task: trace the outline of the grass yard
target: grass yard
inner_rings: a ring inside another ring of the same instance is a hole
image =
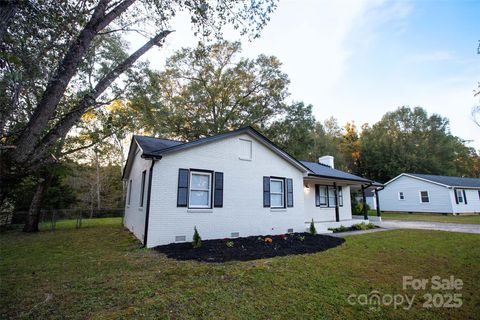
[[[0,318],[45,319],[364,319],[475,319],[480,313],[480,235],[414,230],[395,230],[347,237],[346,243],[328,251],[313,254],[281,257],[244,262],[232,262],[221,264],[212,264],[171,260],[152,250],[140,249],[136,240],[119,226],[120,219],[103,219],[88,222],[88,227],[77,229],[66,228],[29,235],[13,230],[0,235]],[[459,309],[439,308],[423,308],[423,294],[434,290],[423,291],[402,290],[402,275],[410,275],[416,278],[430,278],[435,275],[447,278],[452,275],[463,280],[463,289],[455,293],[462,293],[463,306]],[[412,309],[408,311],[390,306],[379,308],[348,304],[347,297],[351,294],[367,294],[376,289],[383,294],[401,294],[416,295]]]
[[[405,220],[427,221],[440,222],[458,223],[471,224],[480,224],[480,215],[460,215],[456,216],[449,214],[426,214],[414,213],[392,212],[381,212],[382,219]],[[368,215],[372,215],[376,216],[376,211],[370,210]]]

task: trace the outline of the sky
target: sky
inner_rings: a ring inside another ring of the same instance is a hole
[[[242,56],[255,57],[260,54],[275,55],[282,63],[282,70],[290,76],[290,99],[313,105],[314,114],[317,120],[322,121],[332,116],[338,119],[340,124],[354,120],[358,127],[364,123],[373,124],[381,119],[382,115],[401,106],[421,106],[431,114],[436,113],[450,119],[451,133],[469,141],[468,146],[480,149],[480,130],[471,119],[471,110],[477,100],[472,96],[480,77],[480,56],[477,52],[480,36],[480,1],[453,0],[449,1],[335,0],[280,0],[277,10],[271,15],[271,20],[262,32],[260,38],[250,42],[233,32],[227,31],[224,37],[229,40],[241,40],[243,48]],[[199,40],[194,37],[187,18],[180,15],[173,24],[175,32],[168,37],[164,48],[151,50],[145,57],[153,67],[161,70],[166,58],[182,47],[194,46]],[[144,39],[130,38],[133,48],[141,45]]]

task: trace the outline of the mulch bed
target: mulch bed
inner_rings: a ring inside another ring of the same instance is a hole
[[[281,256],[303,254],[324,251],[342,244],[346,241],[341,238],[324,235],[312,235],[308,233],[295,233],[293,234],[270,236],[254,236],[241,238],[212,240],[202,240],[202,246],[199,248],[193,248],[191,242],[181,243],[176,243],[155,247],[156,250],[167,255],[167,257],[179,260],[194,260],[206,262],[244,261]],[[230,241],[233,241],[233,247],[228,247],[226,243]],[[268,243],[263,239],[271,238],[272,242]]]

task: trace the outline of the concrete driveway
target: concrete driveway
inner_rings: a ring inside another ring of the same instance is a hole
[[[374,222],[374,224],[382,228],[391,229],[414,229],[437,230],[455,232],[469,233],[473,233],[480,234],[480,225],[476,224],[469,224],[449,223],[437,222],[417,221],[395,220],[384,220],[381,222]]]

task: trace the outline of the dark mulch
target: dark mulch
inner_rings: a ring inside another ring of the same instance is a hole
[[[281,256],[320,252],[341,245],[345,240],[341,238],[324,235],[311,235],[308,233],[296,233],[280,236],[254,236],[241,238],[217,240],[203,240],[201,248],[193,248],[191,242],[183,243],[176,243],[155,247],[156,250],[167,255],[167,257],[179,260],[193,260],[209,262],[244,261]],[[263,240],[268,237],[274,240],[269,244]],[[233,247],[227,247],[227,241],[233,241]],[[304,237],[303,241],[299,238]]]

